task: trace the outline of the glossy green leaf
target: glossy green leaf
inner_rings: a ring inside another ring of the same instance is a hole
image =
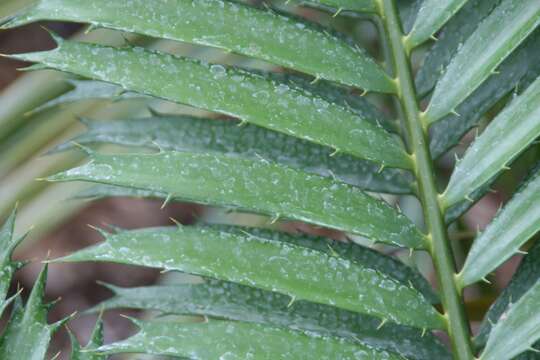
[[[342,258],[376,270],[386,274],[397,280],[403,284],[412,286],[417,290],[429,301],[434,304],[440,302],[432,287],[420,273],[416,270],[393,257],[381,253],[363,246],[360,246],[352,242],[337,241],[326,238],[307,235],[290,234],[285,232],[261,228],[215,224],[211,224],[210,228],[240,235],[244,235],[248,234],[259,237],[309,248],[325,253],[331,256],[339,256]],[[130,189],[128,188],[117,188],[120,189]]]
[[[425,114],[426,121],[431,124],[450,113],[494,72],[499,64],[540,24],[540,2],[536,0],[504,0],[478,27],[463,45],[448,66],[444,74],[435,87],[434,93]]]
[[[535,342],[540,339],[540,313],[537,306],[540,302],[540,281],[537,279],[536,283],[514,304],[503,314],[497,323],[492,329],[485,348],[480,357],[480,360],[504,360],[511,359],[515,356],[530,349]]]
[[[72,349],[71,350],[70,360],[106,360],[106,356],[104,355],[83,351],[90,349],[94,349],[103,345],[104,340],[103,327],[103,323],[101,317],[99,317],[93,330],[89,340],[87,346],[83,349],[80,344],[76,337],[70,332],[69,333],[71,344]]]
[[[211,281],[204,284],[185,284],[131,288],[122,288],[110,285],[104,285],[114,293],[113,297],[95,307],[95,311],[122,308],[130,308],[159,311],[168,314],[186,315],[194,314],[230,320],[260,323],[280,327],[309,331],[323,335],[347,338],[354,342],[360,342],[378,349],[390,351],[401,354],[410,359],[450,359],[450,355],[433,334],[424,334],[418,329],[387,323],[380,327],[381,320],[328,306],[302,301],[294,302],[291,306],[289,296],[226,282]]]
[[[86,22],[94,25],[156,37],[215,47],[262,59],[276,64],[302,71],[317,77],[372,91],[394,92],[395,86],[383,70],[363,51],[326,32],[321,31],[308,23],[269,11],[258,9],[233,2],[217,0],[165,0],[157,1],[135,0],[118,0],[114,1],[102,0],[40,0],[36,4],[7,23],[3,28],[17,26],[40,20],[48,20]]]
[[[289,295],[292,303],[296,300],[304,300],[329,305],[415,327],[436,328],[443,326],[442,318],[417,290],[399,282],[387,275],[342,258],[304,247],[246,234],[239,234],[199,227],[181,227],[177,228],[155,228],[109,234],[103,233],[106,241],[98,245],[83,250],[56,261],[107,261],[181,271],[256,287]]]
[[[432,90],[440,76],[444,73],[444,70],[458,50],[460,45],[472,34],[479,24],[502,0],[468,0],[457,14],[452,17],[437,36],[437,40],[429,50],[423,61],[422,65],[419,69],[416,76],[415,81],[417,93],[420,97],[424,97]]]
[[[55,50],[36,53],[14,55],[13,58],[41,63],[42,65],[117,84],[129,90],[147,94],[209,110],[221,112],[251,123],[293,136],[331,147],[339,151],[394,167],[411,168],[410,158],[399,141],[382,128],[358,116],[347,108],[329,102],[302,89],[269,80],[261,76],[239,70],[227,69],[220,65],[210,65],[161,53],[152,52],[139,48],[112,48],[57,39],[59,46]]]
[[[406,46],[411,49],[421,44],[432,37],[468,0],[424,0],[420,8],[413,28],[406,38]]]
[[[538,240],[535,245],[531,248],[523,259],[518,269],[507,286],[498,297],[496,302],[491,306],[482,323],[479,332],[475,339],[475,344],[479,347],[485,346],[488,337],[494,324],[496,324],[504,313],[508,311],[512,303],[517,302],[540,278],[540,243]],[[524,357],[528,355],[537,356],[537,352],[529,352],[521,355]],[[516,360],[523,360],[520,356]],[[538,342],[536,347],[538,348]]]
[[[219,321],[213,321],[201,324],[169,322],[141,322],[137,321],[140,331],[132,337],[120,342],[100,347],[95,351],[105,354],[132,353],[144,353],[185,357],[196,360],[219,359],[252,359],[256,360],[295,359],[346,360],[366,359],[375,360],[386,360],[403,359],[399,356],[383,351],[378,351],[364,345],[337,338],[327,337],[296,331],[250,323]]]
[[[53,181],[72,181],[77,180],[95,182],[166,193],[170,199],[181,199],[195,202],[248,210],[273,216],[303,221],[365,236],[375,241],[413,248],[424,248],[425,237],[410,220],[383,201],[375,199],[357,188],[331,179],[309,174],[261,159],[245,159],[217,154],[170,152],[163,152],[156,154],[133,154],[111,155],[90,153],[91,162],[48,178]]]
[[[16,215],[16,211],[15,209],[0,228],[0,307],[4,307],[8,301],[4,301],[7,296],[13,274],[21,265],[19,262],[16,262],[11,259],[13,251],[23,238],[16,238],[14,235],[14,227]],[[0,316],[2,313],[0,310]]]
[[[446,206],[452,206],[465,198],[485,184],[499,173],[540,135],[540,76],[519,96],[514,99],[488,126],[484,131],[473,143],[467,151],[463,159],[458,162],[455,168],[443,197],[443,201]]]
[[[29,297],[25,309],[19,300],[16,301],[11,318],[6,329],[0,338],[0,358],[3,360],[17,360],[22,359],[45,360],[46,355],[50,340],[54,332],[68,320],[66,319],[51,325],[47,324],[47,316],[48,306],[42,303],[44,294],[47,271],[47,267],[44,267],[38,277]]]
[[[485,230],[474,242],[463,269],[459,276],[460,281],[464,286],[469,285],[483,278],[510,257],[518,252],[519,248],[531,237],[540,230],[540,172],[537,168],[530,180],[517,192]]]
[[[434,157],[438,157],[445,153],[450,147],[457,145],[466,132],[478,124],[484,114],[504,97],[516,90],[525,88],[540,75],[540,63],[536,59],[540,57],[540,29],[538,29],[499,66],[497,76],[490,77],[461,104],[457,108],[458,115],[450,114],[432,125],[430,129],[431,135],[430,149]]]
[[[335,14],[339,14],[343,11],[348,12],[350,11],[355,12],[365,12],[372,13],[377,12],[377,5],[375,0],[295,0],[303,5],[318,8],[329,9],[333,9]]]
[[[88,145],[102,143],[180,151],[211,151],[244,157],[261,158],[280,163],[311,173],[333,178],[369,191],[392,193],[411,193],[413,185],[410,173],[397,169],[385,169],[380,172],[380,167],[373,163],[356,159],[348,155],[340,154],[331,157],[332,150],[325,147],[252,125],[238,126],[237,122],[198,118],[187,116],[168,116],[157,114],[150,118],[118,120],[112,121],[84,121],[88,131],[57,147],[55,151],[73,148],[77,144]]]

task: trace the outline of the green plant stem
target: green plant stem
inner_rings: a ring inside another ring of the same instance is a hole
[[[445,318],[447,319],[447,329],[450,337],[455,358],[461,360],[474,359],[470,341],[470,331],[461,296],[455,282],[456,267],[447,232],[442,210],[439,203],[439,195],[435,183],[433,162],[429,151],[427,127],[422,124],[418,106],[409,58],[403,42],[404,37],[397,11],[395,0],[379,0],[382,22],[386,32],[395,68],[395,74],[399,92],[398,96],[407,132],[407,139],[409,150],[415,161],[415,173],[418,183],[419,196],[422,204],[428,232],[427,236],[430,241],[430,249],[437,275]]]

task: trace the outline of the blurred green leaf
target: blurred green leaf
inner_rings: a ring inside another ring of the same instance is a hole
[[[72,262],[89,261],[107,261],[181,271],[256,287],[289,295],[292,303],[297,300],[304,300],[338,307],[343,309],[366,314],[398,323],[423,328],[441,328],[444,320],[417,290],[399,282],[387,275],[349,260],[304,247],[246,234],[239,234],[199,227],[180,227],[176,228],[154,228],[110,234],[104,233],[105,242],[56,260]]]
[[[508,285],[499,296],[494,304],[490,308],[483,321],[479,330],[478,334],[475,339],[475,344],[480,347],[485,346],[488,337],[494,324],[496,324],[504,313],[508,311],[510,306],[521,298],[540,278],[540,240],[536,242],[523,259],[519,267]],[[538,353],[534,351],[530,351],[519,356],[515,359],[523,360],[527,359],[527,355],[530,355],[530,359],[537,357]]]
[[[468,0],[424,0],[419,10],[416,20],[411,31],[407,36],[405,41],[408,48],[411,49],[423,43],[435,34]]]
[[[517,97],[502,111],[496,117],[468,149],[463,159],[457,162],[442,200],[446,207],[452,206],[463,200],[488,182],[507,167],[510,163],[540,135],[540,76],[521,95]]]
[[[0,358],[3,360],[18,360],[22,359],[43,360],[45,359],[50,340],[52,336],[69,318],[60,321],[51,325],[47,324],[47,318],[48,306],[43,303],[43,299],[47,274],[47,267],[45,266],[39,275],[29,297],[25,309],[22,305],[19,299],[16,300],[12,315],[6,328],[0,339]]]
[[[504,360],[511,359],[515,356],[530,349],[535,342],[540,339],[540,313],[537,306],[540,302],[540,281],[537,279],[536,283],[515,303],[506,312],[501,315],[498,322],[494,325],[488,338],[486,346],[480,357],[480,360]]]
[[[16,215],[16,210],[13,210],[11,214],[0,228],[0,308],[3,310],[5,306],[7,306],[6,296],[7,296],[13,274],[22,264],[11,259],[13,252],[17,245],[21,242],[23,238],[16,238],[14,235],[14,227]],[[0,310],[0,315],[3,313]]]
[[[464,286],[469,285],[483,278],[510,257],[518,252],[519,248],[540,229],[540,172],[537,168],[529,180],[512,198],[488,226],[483,233],[476,238],[466,260],[464,267],[459,276],[459,280]]]
[[[498,65],[540,24],[540,2],[536,0],[504,0],[501,4],[483,21],[463,45],[448,66],[444,74],[437,84],[425,115],[427,123],[433,123],[450,113],[494,72]]]
[[[422,65],[419,69],[416,76],[415,81],[418,96],[423,97],[429,93],[433,88],[446,67],[455,55],[459,48],[468,38],[474,31],[478,25],[502,0],[468,0],[458,13],[452,17],[437,36],[437,40],[429,50],[423,61]]]
[[[461,104],[456,108],[459,115],[448,115],[430,127],[431,137],[430,149],[435,158],[439,157],[452,147],[459,143],[464,134],[478,124],[484,114],[508,94],[525,88],[540,75],[540,62],[535,60],[540,57],[540,29],[538,29],[499,66],[497,75],[490,77]]]

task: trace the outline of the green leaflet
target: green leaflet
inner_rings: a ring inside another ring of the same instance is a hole
[[[48,20],[86,22],[94,25],[156,37],[215,47],[262,59],[279,65],[299,70],[317,77],[368,90],[390,93],[395,91],[395,85],[378,64],[363,51],[307,23],[268,11],[258,9],[233,2],[217,0],[165,0],[157,1],[135,0],[118,0],[114,1],[102,0],[40,0],[37,4],[9,21],[3,28],[17,26],[40,20]]]
[[[331,256],[339,256],[344,259],[357,263],[362,266],[371,268],[386,274],[406,285],[410,285],[422,293],[426,299],[433,303],[439,303],[439,300],[432,287],[419,272],[400,261],[390,256],[385,255],[379,252],[351,242],[336,241],[326,238],[307,235],[300,236],[278,231],[260,228],[234,226],[213,224],[212,228],[241,235],[248,233],[256,237],[260,237],[276,241],[289,243],[323,252]]]
[[[397,280],[403,284],[412,286],[420,292],[429,301],[434,304],[439,303],[438,295],[436,294],[431,286],[421,274],[415,269],[392,257],[371,249],[356,244],[352,242],[335,241],[327,238],[307,235],[290,234],[285,232],[261,228],[226,225],[217,224],[207,225],[212,229],[223,231],[239,235],[244,235],[249,234],[254,236],[309,248],[325,253],[331,256],[339,256],[342,258],[376,270],[386,274]],[[117,188],[122,189],[130,190],[130,188]]]
[[[452,206],[467,197],[501,172],[510,162],[533,142],[540,134],[540,76],[519,96],[514,99],[488,126],[484,131],[473,143],[467,151],[463,159],[458,162],[455,168],[443,197],[443,202],[446,207]]]
[[[297,88],[303,88],[309,92],[321,97],[326,101],[346,108],[360,117],[365,119],[376,125],[380,125],[389,132],[397,133],[398,129],[395,121],[388,119],[384,114],[368,101],[364,97],[353,94],[341,88],[334,86],[327,82],[321,82],[313,83],[304,76],[282,73],[278,73],[255,70],[250,70],[251,73],[261,76],[285,85]],[[145,98],[145,96],[137,93],[127,92],[119,86],[99,81],[83,80],[67,80],[75,88],[67,93],[43,105],[46,108],[66,103],[92,99],[121,100],[133,98]]]
[[[475,340],[476,346],[485,346],[488,337],[494,324],[496,324],[504,313],[507,312],[511,304],[517,302],[540,278],[540,243],[538,240],[533,247],[529,250],[527,255],[523,259],[517,271],[513,276],[511,281],[500,295],[495,303],[490,308],[483,321],[478,334]],[[521,355],[524,357],[529,353]]]
[[[466,132],[476,125],[483,115],[487,111],[505,96],[513,91],[527,87],[530,83],[540,75],[540,64],[537,60],[540,56],[540,29],[538,29],[519,46],[499,67],[497,76],[490,77],[461,104],[456,108],[459,116],[450,114],[432,125],[430,129],[431,135],[430,149],[434,157],[438,157],[445,153],[449,148],[457,144]]]
[[[365,344],[378,349],[399,353],[410,359],[450,359],[448,352],[432,334],[424,334],[418,329],[387,323],[380,327],[380,319],[358,314],[328,306],[302,301],[294,302],[291,306],[289,296],[226,282],[212,281],[204,284],[185,284],[131,288],[121,288],[109,285],[105,285],[115,296],[94,307],[95,311],[122,308],[130,308],[161,311],[162,313],[184,315],[195,314],[230,320],[260,323],[280,327],[309,331],[323,335],[347,338],[351,341]]]
[[[185,200],[252,211],[270,215],[277,219],[281,217],[303,221],[365,236],[373,240],[411,248],[423,248],[425,238],[410,220],[383,201],[374,199],[357,188],[331,179],[309,174],[261,159],[245,159],[217,154],[170,152],[163,151],[157,154],[133,154],[111,155],[90,153],[91,161],[84,165],[53,176],[48,180],[57,181],[81,180],[135,188],[169,194],[168,198]]]
[[[537,168],[529,181],[513,197],[479,237],[475,240],[467,258],[463,269],[459,275],[459,280],[465,287],[483,278],[506,260],[516,253],[522,245],[540,229],[540,172]]]
[[[540,22],[540,2],[536,0],[504,0],[478,27],[463,45],[448,66],[445,73],[436,85],[431,101],[424,116],[428,124],[435,122],[450,113],[494,72],[497,67],[537,26]]]
[[[337,338],[317,336],[313,334],[249,323],[220,321],[213,321],[201,324],[166,322],[137,322],[140,332],[124,341],[100,347],[95,351],[103,354],[132,353],[144,353],[185,357],[196,360],[219,359],[244,359],[265,360],[284,359],[353,360],[359,359],[382,360],[403,359],[399,356],[383,351],[378,351],[364,345]]]
[[[303,300],[339,307],[343,309],[362,313],[401,324],[424,328],[441,328],[443,324],[442,318],[417,290],[401,283],[384,274],[345,259],[307,248],[246,234],[238,234],[198,227],[181,227],[177,228],[155,228],[109,234],[103,233],[106,241],[55,261],[107,261],[181,271],[256,287],[289,295],[292,301]]]
[[[88,145],[98,143],[103,143],[181,151],[214,151],[220,153],[242,155],[243,157],[260,158],[280,163],[311,173],[333,178],[369,191],[392,193],[412,193],[412,180],[410,174],[398,169],[386,169],[380,172],[380,167],[373,163],[356,159],[348,155],[330,156],[332,151],[325,147],[252,125],[238,126],[237,122],[192,117],[155,114],[152,118],[106,121],[83,121],[88,128],[87,132],[59,146],[54,150],[63,150],[71,148],[77,144]]]
[[[105,360],[106,356],[99,354],[88,352],[83,352],[80,344],[75,336],[70,332],[69,333],[72,349],[70,357],[70,360]],[[97,321],[94,329],[93,330],[88,343],[84,350],[93,349],[103,345],[104,340],[103,327],[103,323],[100,315]]]
[[[67,41],[57,39],[60,47],[51,51],[14,55],[18,59],[39,62],[46,66],[88,77],[119,84],[126,89],[234,116],[244,121],[307,140],[331,147],[339,151],[377,162],[390,167],[411,168],[410,158],[399,141],[379,126],[359,117],[348,109],[329,102],[305,90],[266,79],[258,75],[239,70],[227,69],[220,65],[210,65],[161,53],[152,52],[139,48],[124,48],[120,49]]]
[[[47,324],[47,306],[42,303],[44,294],[47,271],[47,267],[44,267],[37,279],[24,309],[19,299],[16,301],[11,318],[6,329],[0,338],[0,358],[3,360],[17,360],[21,359],[44,360],[52,334],[70,318],[65,319],[51,325]]]
[[[424,0],[420,8],[415,22],[411,31],[406,38],[406,47],[412,49],[423,43],[434,35],[468,0]]]
[[[21,265],[20,263],[12,261],[11,258],[13,252],[17,245],[21,242],[23,238],[14,238],[14,227],[16,215],[16,209],[11,214],[0,228],[0,307],[3,311],[3,307],[8,304],[5,299],[8,292],[13,274]],[[3,313],[0,310],[0,315]]]
[[[535,342],[540,338],[540,313],[537,306],[540,302],[540,281],[537,279],[536,283],[514,304],[503,314],[495,326],[493,327],[485,348],[480,357],[480,360],[504,360],[511,359],[515,356],[530,349]]]
[[[456,15],[452,17],[437,36],[437,40],[429,50],[423,61],[422,65],[418,71],[415,80],[418,97],[423,97],[429,93],[435,85],[438,79],[457,51],[462,43],[472,34],[479,24],[502,0],[469,0]]]

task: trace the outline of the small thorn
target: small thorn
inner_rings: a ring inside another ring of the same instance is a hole
[[[86,35],[95,30],[98,28],[95,24],[92,24],[88,25],[84,31],[85,36]],[[124,37],[123,33],[122,36],[123,37]],[[125,41],[125,38],[124,39]]]
[[[103,229],[90,224],[87,224],[87,228],[88,227],[93,230],[97,231],[103,238],[108,238],[106,237],[110,234]]]
[[[425,335],[427,331],[426,328],[422,328],[421,338],[422,336],[422,339]]]
[[[492,283],[485,277],[484,276],[481,280],[486,283],[491,285]]]
[[[430,34],[430,39],[432,39],[434,41],[438,41],[439,40],[433,33],[431,36]]]
[[[507,165],[503,165],[502,168],[504,170],[509,170],[512,169],[508,166]]]
[[[90,156],[93,155],[94,151],[88,147],[85,146],[75,141],[71,141],[71,144],[74,146],[79,148],[88,155]]]
[[[296,300],[296,297],[295,296],[291,296],[291,299],[287,306],[287,308],[289,308],[293,305]]]
[[[332,17],[336,18],[335,17],[339,16],[339,15],[343,10],[343,9],[341,6],[332,16]]]
[[[274,224],[279,220],[280,216],[279,212],[278,214],[275,214],[275,215],[272,219],[270,223],[270,224]]]
[[[368,90],[367,89],[363,89],[361,95],[360,93],[360,97],[363,97],[367,95],[368,94]]]
[[[328,156],[333,157],[339,153],[341,151],[337,148],[335,148],[335,150]]]
[[[339,257],[339,254],[334,250],[330,244],[326,244],[328,248],[330,251],[331,256],[335,257]]]
[[[169,193],[164,201],[161,206],[160,209],[163,210],[172,199],[173,198],[173,194],[171,193]]]
[[[525,251],[519,249],[515,252],[522,255],[528,255],[528,253],[529,252]]]
[[[461,116],[457,111],[453,109],[453,110],[450,111],[450,113],[458,117],[462,117]]]
[[[412,257],[413,255],[414,249],[413,248],[409,248],[409,257]]]
[[[246,125],[248,122],[246,120],[242,119],[238,122],[237,126],[240,127],[242,127]]]
[[[378,325],[376,329],[379,330],[381,329],[388,320],[387,319],[383,319],[379,325]]]
[[[331,176],[333,180],[338,181],[339,181],[339,180],[335,174],[331,169],[329,169],[327,170],[330,175]]]
[[[385,166],[384,162],[383,165],[382,163],[377,171],[378,174],[382,173],[385,167]]]
[[[183,224],[182,224],[177,220],[172,217],[169,217],[169,221],[170,219],[177,227],[182,229],[183,228]]]
[[[319,75],[315,75],[317,76],[309,83],[312,85],[316,84],[318,81],[319,83],[320,77]]]
[[[466,195],[465,198],[468,202],[473,203],[474,203],[474,200],[468,195]]]

